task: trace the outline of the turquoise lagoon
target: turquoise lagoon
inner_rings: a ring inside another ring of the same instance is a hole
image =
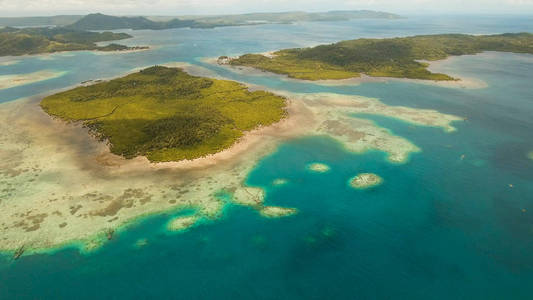
[[[156,46],[152,51],[105,55],[82,52],[16,58],[18,63],[0,67],[0,75],[29,73],[41,70],[68,71],[63,77],[0,91],[0,102],[13,101],[68,87],[85,80],[117,76],[138,67],[177,61],[199,65],[227,78],[280,90],[303,93],[324,92],[375,97],[387,104],[432,109],[465,117],[467,121],[454,124],[459,131],[447,134],[440,129],[416,126],[390,118],[368,115],[362,116],[415,143],[423,151],[412,155],[407,164],[388,164],[384,153],[378,151],[356,154],[345,151],[340,144],[325,136],[298,138],[284,143],[272,154],[262,159],[248,177],[246,184],[266,188],[266,203],[298,208],[298,215],[277,219],[265,219],[251,209],[229,205],[221,219],[195,227],[181,234],[168,234],[164,227],[173,214],[155,215],[132,225],[94,254],[83,254],[68,248],[51,253],[25,256],[14,262],[8,256],[0,257],[0,299],[115,299],[119,298],[230,299],[531,299],[533,276],[533,161],[526,156],[533,150],[533,56],[495,53],[453,58],[442,66],[455,73],[484,80],[489,86],[483,89],[455,89],[405,82],[367,83],[356,86],[327,86],[283,80],[274,75],[248,76],[204,63],[202,58],[312,45],[360,37],[377,37],[449,32],[486,33],[533,31],[532,18],[487,16],[483,17],[414,17],[403,20],[382,20],[241,27],[200,30],[134,31],[129,44],[148,44]],[[362,172],[376,173],[384,179],[384,184],[368,190],[353,190],[347,183],[350,178]],[[332,169],[326,173],[311,173],[305,167],[312,162],[326,163]],[[271,183],[278,178],[287,179],[287,184],[276,186]],[[139,238],[148,240],[144,247],[134,247]]]

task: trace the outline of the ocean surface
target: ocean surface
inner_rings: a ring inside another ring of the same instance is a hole
[[[263,188],[267,191],[266,204],[299,208],[298,215],[276,219],[263,218],[252,209],[229,205],[220,219],[179,234],[167,234],[165,226],[172,214],[148,217],[129,227],[95,253],[83,254],[72,248],[61,249],[52,253],[24,256],[13,262],[10,255],[0,256],[0,299],[401,299],[531,299],[533,294],[533,161],[527,156],[533,149],[533,55],[493,53],[452,58],[442,66],[451,72],[485,81],[489,87],[482,89],[460,89],[405,82],[367,83],[356,86],[324,86],[285,80],[273,75],[248,76],[204,63],[202,58],[307,46],[363,37],[388,37],[440,33],[473,33],[533,32],[533,17],[515,16],[415,16],[401,20],[367,20],[203,29],[181,29],[158,31],[126,31],[135,37],[123,42],[129,45],[153,45],[154,50],[123,54],[97,54],[90,52],[74,52],[13,58],[21,62],[0,67],[0,75],[29,73],[41,70],[68,71],[62,77],[0,91],[0,102],[8,102],[65,88],[85,80],[119,76],[136,68],[171,62],[186,62],[205,67],[226,78],[279,90],[303,93],[325,92],[378,98],[386,104],[431,109],[468,118],[465,122],[455,123],[456,132],[446,133],[441,129],[416,126],[390,118],[368,115],[363,116],[416,144],[423,152],[413,154],[407,164],[391,164],[385,160],[385,153],[373,151],[362,154],[350,153],[332,139],[322,136],[299,138],[284,143],[272,154],[262,159],[248,177],[246,184]],[[355,190],[348,186],[347,180],[360,172],[373,172],[383,177],[385,183],[373,189]],[[305,165],[319,161],[332,167],[329,173],[309,173]],[[271,185],[275,178],[287,178],[288,184],[280,186]],[[147,245],[139,248],[133,245],[140,239],[146,239]]]

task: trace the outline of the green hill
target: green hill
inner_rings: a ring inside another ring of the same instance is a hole
[[[189,27],[194,28],[211,28],[223,26],[235,26],[252,25],[274,23],[310,22],[323,21],[344,21],[352,19],[371,18],[377,18],[394,19],[401,18],[397,15],[383,12],[367,11],[331,11],[318,13],[296,12],[266,13],[255,13],[235,15],[205,16],[160,17],[122,17],[105,15],[100,13],[90,14],[78,20],[74,23],[68,26],[68,28],[83,30],[99,30],[132,29],[136,30],[145,29],[157,30],[162,29]]]
[[[287,75],[292,78],[308,80],[335,79],[342,79],[357,77],[361,74],[378,77],[390,77],[435,80],[455,80],[448,75],[432,73],[427,69],[428,65],[424,60],[431,61],[439,60],[455,55],[475,54],[485,51],[496,51],[522,53],[533,53],[533,34],[527,33],[489,35],[479,36],[456,34],[431,35],[386,39],[360,39],[340,42],[329,45],[323,45],[311,48],[286,49],[275,52],[272,58],[257,54],[246,54],[234,59],[223,59],[219,61],[238,66],[248,66],[275,73]]]
[[[185,159],[192,159],[215,153],[230,147],[247,131],[262,126],[266,126],[276,122],[285,116],[285,99],[270,93],[262,91],[250,92],[246,86],[233,81],[219,80],[192,76],[179,69],[156,66],[117,79],[84,87],[79,87],[44,98],[41,103],[42,108],[48,113],[68,121],[79,121],[90,128],[95,135],[110,142],[111,152],[130,158],[140,155],[145,155],[152,161],[175,161]]]
[[[184,21],[178,19],[174,19],[164,22],[158,22],[150,20],[144,17],[123,17],[111,16],[98,13],[94,14],[90,14],[72,24],[66,27],[79,30],[103,30],[126,29],[132,29],[136,30],[145,29],[150,29],[154,30],[163,29],[185,27],[191,27],[195,26],[196,22],[192,20]]]
[[[100,47],[95,44],[97,42],[118,40],[130,38],[131,36],[125,33],[100,32],[94,32],[80,31],[62,28],[48,28],[44,27],[34,28],[18,28],[6,27],[0,29],[0,56],[48,53],[61,51],[90,50],[111,51],[133,49],[125,46],[116,44]]]

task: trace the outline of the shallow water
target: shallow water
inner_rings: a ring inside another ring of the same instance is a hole
[[[299,214],[287,218],[267,219],[248,207],[228,206],[220,220],[206,223],[180,234],[169,234],[164,227],[173,214],[164,214],[144,219],[116,236],[100,250],[92,254],[82,254],[71,248],[52,253],[24,256],[14,263],[7,256],[0,260],[0,299],[115,298],[243,298],[247,299],[370,298],[446,299],[457,298],[528,299],[533,291],[533,163],[527,156],[533,149],[533,90],[530,82],[533,77],[533,55],[491,53],[454,58],[440,67],[483,80],[490,86],[484,89],[454,89],[403,82],[367,83],[356,86],[325,86],[283,80],[276,76],[248,76],[204,63],[200,58],[310,45],[358,37],[375,37],[447,32],[486,33],[533,31],[532,18],[498,17],[467,18],[435,17],[415,17],[407,20],[384,20],[261,26],[200,30],[136,31],[128,44],[158,45],[154,50],[127,54],[98,54],[83,52],[17,58],[18,64],[0,65],[0,75],[23,74],[43,70],[68,71],[62,77],[0,91],[0,102],[6,102],[67,87],[88,79],[113,77],[138,67],[175,61],[184,61],[204,66],[224,77],[270,88],[302,93],[325,92],[378,98],[386,104],[435,109],[441,112],[467,117],[467,121],[454,124],[456,132],[446,133],[440,129],[416,126],[385,117],[363,116],[416,144],[422,151],[411,156],[408,163],[400,165],[388,163],[383,152],[351,153],[329,137],[307,137],[289,141],[261,161],[248,176],[247,184],[267,189],[266,204],[298,208]],[[376,173],[384,179],[383,185],[367,190],[353,190],[347,180],[362,172]],[[325,173],[308,172],[307,165],[314,162],[326,163],[332,169]],[[285,178],[288,184],[276,186],[271,183],[278,178]],[[146,238],[147,245],[135,248],[137,240]]]

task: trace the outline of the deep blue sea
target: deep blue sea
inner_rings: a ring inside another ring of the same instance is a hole
[[[416,144],[422,151],[411,156],[408,163],[399,165],[386,162],[385,153],[375,151],[359,154],[347,152],[340,144],[326,137],[307,137],[288,141],[262,160],[249,175],[246,184],[267,190],[266,203],[299,208],[299,215],[277,219],[266,219],[247,207],[229,206],[220,220],[193,228],[185,233],[170,235],[164,231],[170,215],[163,214],[147,218],[130,227],[94,254],[80,254],[77,250],[65,249],[53,253],[24,256],[14,262],[8,257],[0,257],[0,299],[385,299],[533,299],[533,161],[526,156],[533,148],[533,55],[491,53],[454,59],[449,68],[461,74],[484,80],[490,87],[482,89],[455,89],[405,82],[367,83],[357,86],[327,86],[283,80],[276,76],[247,76],[201,62],[203,58],[313,45],[363,37],[387,37],[439,33],[474,33],[533,32],[533,17],[515,16],[414,16],[403,20],[363,20],[344,22],[152,31],[126,31],[136,37],[123,42],[131,45],[146,44],[157,46],[154,50],[127,54],[100,55],[89,52],[60,53],[51,60],[39,56],[21,57],[18,64],[0,67],[0,75],[26,73],[49,69],[69,72],[63,77],[0,91],[0,102],[10,101],[67,87],[85,80],[117,76],[135,68],[174,61],[187,62],[203,66],[229,79],[300,93],[326,92],[374,97],[387,104],[431,109],[467,117],[467,121],[454,124],[457,132],[447,133],[440,129],[416,126],[390,118],[368,115],[363,116]],[[373,172],[383,177],[385,183],[373,189],[355,190],[348,186],[347,179],[360,172]],[[332,167],[329,173],[309,173],[305,167],[311,162],[323,162]],[[277,178],[288,178],[288,185],[274,186],[270,183]],[[140,238],[146,238],[149,244],[139,249],[132,245]]]

